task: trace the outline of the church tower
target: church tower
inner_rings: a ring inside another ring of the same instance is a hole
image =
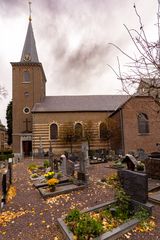
[[[31,2],[29,2],[30,12],[28,28],[24,45],[21,57],[20,62],[11,62],[12,68],[12,94],[13,104],[12,108],[13,130],[13,153],[18,156],[28,156],[32,154],[32,109],[35,103],[38,103],[44,100],[45,94],[45,89],[46,79],[44,71],[42,65],[39,61],[36,46],[32,25],[31,12]]]

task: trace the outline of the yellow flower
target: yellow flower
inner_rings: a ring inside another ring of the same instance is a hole
[[[44,175],[45,178],[47,179],[51,179],[54,175],[55,174],[52,170],[51,172],[49,172],[45,174]]]
[[[59,183],[59,180],[55,178],[51,178],[53,179],[49,179],[47,182],[48,186],[53,186]]]

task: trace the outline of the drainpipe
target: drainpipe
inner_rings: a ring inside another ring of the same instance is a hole
[[[122,152],[123,156],[125,154],[125,150],[124,137],[124,131],[123,118],[123,112],[121,107],[120,112],[120,121],[121,135],[121,140]]]

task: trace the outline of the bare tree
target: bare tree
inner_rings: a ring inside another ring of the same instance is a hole
[[[119,58],[117,58],[118,66],[118,71],[113,68],[113,67],[109,65],[112,69],[116,75],[119,80],[121,80],[123,90],[128,94],[134,93],[138,91],[140,94],[149,95],[153,96],[159,103],[160,101],[160,0],[157,0],[158,5],[157,18],[157,34],[158,36],[157,41],[151,42],[149,41],[145,31],[142,19],[138,12],[135,3],[134,6],[135,13],[138,19],[139,25],[139,30],[133,29],[129,29],[125,24],[124,26],[135,48],[136,48],[136,52],[134,56],[130,55],[129,53],[124,51],[118,46],[112,43],[109,43],[119,50],[123,55],[127,57],[129,61],[126,65],[128,71],[123,71],[120,63]]]
[[[75,140],[75,134],[73,126],[73,123],[71,122],[69,122],[65,127],[63,131],[63,141],[69,144],[70,146],[70,152],[72,155],[73,148],[73,144]]]
[[[89,120],[85,123],[84,130],[84,138],[88,143],[88,148],[90,154],[91,146],[91,142],[94,138],[93,129],[93,122],[90,120]]]
[[[0,97],[4,97],[8,94],[7,93],[4,87],[0,86]]]

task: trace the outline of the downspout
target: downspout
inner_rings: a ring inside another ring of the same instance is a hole
[[[124,137],[124,131],[123,118],[123,112],[121,107],[120,112],[120,120],[121,134],[121,140],[122,154],[124,155],[125,154],[125,150]]]

